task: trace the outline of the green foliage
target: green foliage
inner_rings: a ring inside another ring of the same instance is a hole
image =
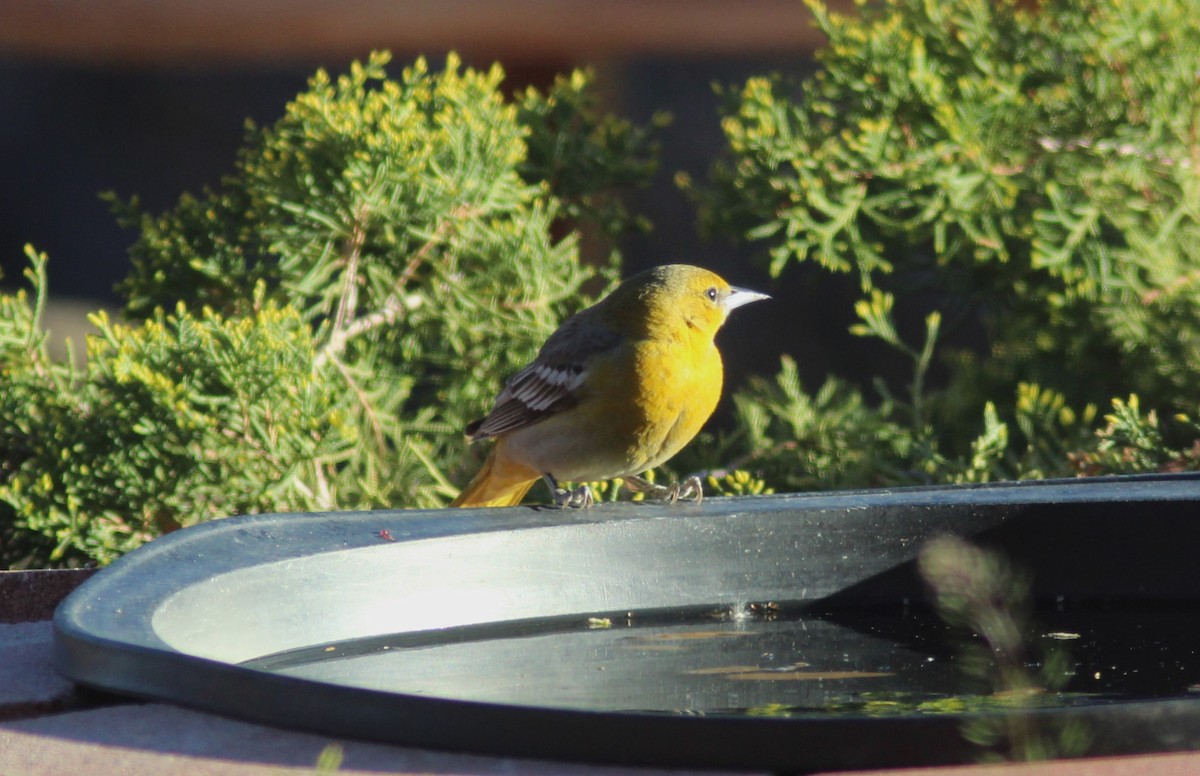
[[[319,754],[316,762],[314,768],[316,774],[323,774],[336,773],[342,765],[344,758],[344,748],[341,744],[335,743],[330,743],[325,746]]]
[[[558,323],[614,280],[616,257],[598,269],[580,265],[573,226],[591,224],[609,238],[646,223],[619,203],[620,190],[645,184],[657,164],[652,130],[601,114],[587,72],[562,77],[549,89],[505,97],[500,67],[473,71],[451,56],[439,73],[420,59],[392,78],[383,53],[335,78],[319,71],[270,127],[250,126],[229,175],[160,215],[110,197],[119,221],[137,231],[124,292],[126,323],[95,316],[85,366],[50,359],[42,325],[46,259],[30,250],[29,289],[0,297],[0,559],[9,564],[106,562],[163,531],[240,511],[441,505],[477,466],[483,450],[466,448],[460,429],[488,407],[502,378],[523,366]],[[735,427],[685,451],[672,466],[702,473],[712,494],[1200,468],[1195,386],[1200,378],[1200,187],[1195,88],[1200,65],[1200,18],[1185,0],[1148,3],[1067,0],[1027,10],[1019,0],[882,0],[844,18],[809,0],[828,44],[820,73],[795,88],[780,78],[754,78],[728,98],[723,124],[730,149],[698,197],[706,226],[763,245],[776,275],[806,262],[830,273],[853,273],[863,289],[851,335],[882,341],[908,365],[906,376],[882,375],[867,389],[833,377],[809,394],[789,357],[774,378],[757,377],[733,397]],[[913,337],[893,316],[898,308],[924,319],[924,332]],[[984,332],[982,347],[952,347],[966,327]],[[594,487],[606,501],[621,497],[608,483]]]
[[[767,485],[764,479],[742,469],[730,471],[717,471],[708,473],[704,480],[705,492],[710,495],[719,496],[768,495],[775,492],[774,488]]]
[[[125,292],[130,326],[96,316],[84,369],[50,361],[38,319],[45,296],[44,258],[31,254],[32,305],[24,292],[0,299],[0,370],[0,516],[7,562],[107,562],[164,530],[245,511],[441,505],[479,461],[461,437],[466,422],[486,410],[503,377],[522,367],[561,319],[590,302],[582,284],[601,290],[615,275],[613,264],[595,270],[579,264],[575,235],[555,241],[560,217],[597,218],[613,235],[633,222],[614,199],[614,189],[644,183],[655,166],[649,131],[599,113],[585,73],[560,79],[546,95],[530,90],[514,101],[503,96],[499,66],[483,72],[461,67],[453,55],[437,74],[420,59],[393,81],[385,72],[388,56],[378,53],[335,79],[319,71],[271,127],[249,127],[232,172],[215,188],[184,197],[161,216],[142,212],[135,201],[113,205],[123,223],[138,230]]]
[[[829,378],[815,395],[810,396],[802,390],[795,362],[785,356],[780,373],[771,382],[757,376],[734,397],[736,418],[744,435],[735,445],[738,465],[753,469],[780,490],[804,490],[889,484],[905,478],[898,468],[903,467],[913,438],[907,429],[890,419],[891,407],[869,408],[858,391],[835,378]]]
[[[945,482],[961,483],[1087,475],[1200,470],[1200,424],[1184,413],[1176,414],[1169,434],[1162,431],[1156,411],[1141,412],[1138,395],[1112,401],[1114,412],[1104,418],[1106,425],[1096,429],[1097,409],[1093,404],[1074,410],[1060,392],[1030,383],[1019,383],[1002,416],[994,401],[985,402],[981,418],[971,420],[974,436],[959,452],[947,452],[945,443],[920,408],[927,404],[919,375],[936,345],[937,317],[928,318],[925,344],[918,350],[902,342],[896,333],[889,296],[875,293],[871,301],[856,305],[862,321],[852,329],[861,335],[879,337],[912,358],[917,378],[912,381],[912,399],[895,396],[880,380],[875,387],[883,400],[871,407],[859,389],[830,377],[814,395],[803,390],[796,363],[785,355],[780,372],[771,381],[755,376],[734,397],[737,432],[719,448],[721,455],[756,473],[772,486],[787,490],[885,486]]]
[[[883,379],[875,383],[877,406],[867,407],[857,389],[832,381],[810,398],[800,392],[787,365],[770,391],[757,382],[738,400],[740,424],[756,456],[775,457],[780,445],[795,445],[796,456],[775,463],[789,486],[935,480],[959,481],[1195,466],[1188,439],[1172,450],[1137,435],[1100,450],[1091,429],[1096,407],[1132,393],[1169,414],[1194,411],[1200,374],[1200,189],[1195,73],[1200,72],[1200,18],[1190,2],[1135,3],[1080,0],[1032,5],[1014,0],[892,0],[859,6],[855,17],[830,13],[819,0],[808,1],[829,44],[819,55],[824,68],[798,86],[778,77],[751,78],[741,90],[727,93],[723,124],[729,151],[713,168],[710,187],[697,193],[707,227],[764,245],[775,275],[801,263],[858,276],[864,293],[853,334],[876,337],[907,357],[912,369],[907,395],[896,397]],[[924,344],[907,345],[890,319],[895,298],[903,308],[928,311]],[[980,347],[954,348],[938,340],[962,341],[967,328],[984,333]],[[1145,418],[1111,428],[1116,436],[1154,425]],[[931,365],[941,362],[946,375],[930,386]]]
[[[641,127],[599,112],[598,96],[588,89],[591,74],[577,70],[568,77],[560,76],[547,94],[529,88],[520,104],[519,121],[532,129],[527,140],[528,155],[522,170],[523,177],[530,182],[545,181],[563,203],[565,212],[573,220],[595,222],[611,237],[633,227],[644,230],[650,226],[646,219],[629,213],[613,192],[646,184],[657,168],[658,145],[653,140],[652,131],[669,125],[670,115],[662,112],[653,115],[650,127]]]
[[[1141,412],[1139,396],[1132,394],[1127,400],[1113,399],[1113,412],[1105,417],[1106,424],[1098,433],[1099,443],[1092,449],[1075,453],[1071,458],[1081,474],[1166,472],[1200,470],[1200,424],[1184,413],[1176,414],[1169,428],[1160,423],[1156,410]]]
[[[31,255],[35,305],[29,306],[23,293],[3,298],[5,391],[0,401],[0,449],[6,450],[0,496],[23,530],[39,534],[50,561],[93,559],[105,563],[161,532],[228,514],[329,506],[336,497],[330,486],[338,465],[355,453],[356,429],[346,423],[336,384],[319,378],[312,368],[316,348],[310,330],[295,311],[262,301],[253,315],[228,320],[208,309],[195,316],[181,306],[172,316],[160,314],[136,327],[114,325],[101,313],[92,317],[98,333],[89,342],[86,365],[81,371],[50,361],[37,315],[45,298],[44,256]],[[19,541],[5,547],[6,560],[14,562],[14,550],[30,550]]]

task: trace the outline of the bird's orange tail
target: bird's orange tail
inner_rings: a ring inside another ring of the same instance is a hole
[[[481,469],[449,507],[490,507],[513,506],[519,504],[527,492],[541,478],[535,471],[524,466],[507,461],[502,453],[503,439],[492,450]]]

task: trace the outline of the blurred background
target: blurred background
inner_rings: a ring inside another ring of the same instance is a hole
[[[750,75],[782,72],[801,76],[813,69],[812,54],[823,42],[801,0],[502,0],[349,0],[333,3],[310,0],[56,0],[8,0],[0,6],[0,266],[7,289],[21,283],[26,242],[47,253],[55,309],[49,322],[55,342],[84,325],[85,312],[119,303],[112,286],[126,275],[133,233],[121,229],[97,194],[111,190],[124,200],[135,194],[152,213],[165,210],[185,191],[197,191],[229,172],[247,120],[272,124],[318,66],[337,74],[378,47],[394,52],[393,73],[421,54],[436,67],[452,49],[475,68],[502,62],[510,89],[549,84],[555,75],[579,66],[593,67],[610,110],[642,124],[664,109],[674,117],[662,134],[661,168],[651,189],[631,193],[630,208],[653,221],[654,231],[628,238],[622,248],[627,272],[660,263],[687,262],[712,267],[737,284],[763,288],[782,301],[747,311],[737,348],[725,348],[731,370],[775,372],[779,350],[791,350],[805,368],[806,382],[819,379],[832,366],[817,337],[787,337],[788,333],[831,328],[843,334],[851,316],[850,305],[823,300],[800,273],[792,272],[783,288],[771,282],[749,251],[722,240],[706,241],[697,233],[695,208],[672,182],[679,171],[701,181],[724,146],[713,84],[739,85]],[[833,2],[832,8],[849,9],[851,2]]]

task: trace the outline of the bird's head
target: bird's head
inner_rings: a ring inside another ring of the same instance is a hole
[[[641,308],[645,314],[627,317],[644,319],[648,326],[683,327],[712,339],[724,323],[731,311],[748,303],[770,298],[765,294],[731,286],[723,278],[708,270],[691,265],[675,264],[651,268],[626,280],[612,296],[622,302]]]

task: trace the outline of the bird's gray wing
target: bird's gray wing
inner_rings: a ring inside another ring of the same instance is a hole
[[[617,347],[622,340],[619,335],[590,316],[581,314],[567,320],[546,342],[533,362],[509,378],[487,416],[468,425],[465,432],[472,441],[495,437],[532,425],[548,416],[572,407],[578,403],[576,391],[588,378],[590,366],[598,356]]]

